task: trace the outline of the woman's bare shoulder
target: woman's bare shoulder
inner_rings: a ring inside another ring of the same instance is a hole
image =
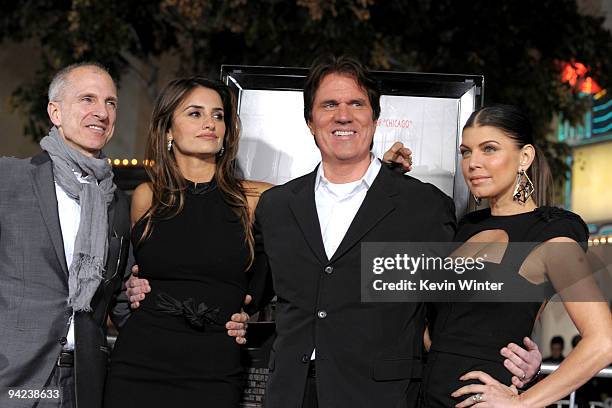
[[[145,182],[137,186],[132,195],[131,214],[131,218],[133,224],[142,217],[151,206],[152,202],[153,194],[152,187],[150,182]]]

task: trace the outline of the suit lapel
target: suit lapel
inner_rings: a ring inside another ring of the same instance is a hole
[[[52,167],[52,162],[46,153],[42,153],[32,158],[31,162],[35,166],[31,169],[32,174],[34,191],[36,195],[39,206],[41,210],[44,222],[51,239],[51,242],[55,251],[59,262],[63,271],[68,275],[68,268],[66,264],[63,241],[58,211],[58,207]]]
[[[334,262],[355,245],[374,227],[384,218],[394,210],[395,206],[392,197],[398,194],[397,187],[390,170],[383,165],[378,175],[375,179],[368,191],[365,198],[341,243],[330,261]]]
[[[121,258],[123,238],[120,231],[119,233],[115,227],[115,217],[118,199],[116,194],[115,194],[112,201],[109,206],[107,215],[108,219],[107,252],[106,250],[106,262],[104,274],[104,279],[106,280],[110,279],[118,273],[117,265]]]
[[[108,229],[108,236],[107,241],[110,241],[111,237],[117,237],[117,232],[115,231],[114,224],[116,202],[117,198],[116,194],[115,194],[112,201],[111,202],[108,207],[107,215]]]
[[[314,185],[317,169],[313,170],[315,171],[306,177],[305,183],[303,183],[294,190],[294,195],[290,199],[290,207],[306,241],[313,252],[322,264],[326,264],[328,261],[323,244],[314,194]]]

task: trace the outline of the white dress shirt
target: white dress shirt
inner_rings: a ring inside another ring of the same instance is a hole
[[[315,182],[315,202],[324,246],[327,257],[331,259],[338,248],[363,202],[369,189],[377,176],[381,168],[381,162],[371,155],[371,162],[366,172],[360,180],[342,184],[335,184],[326,179],[324,174],[323,165],[319,166]],[[314,360],[316,350],[314,350],[310,358]]]
[[[77,234],[80,222],[80,214],[81,208],[79,203],[75,200],[69,197],[63,189],[55,181],[55,187],[57,200],[60,225],[62,233],[64,252],[67,265],[69,269],[73,259],[75,239]],[[69,321],[69,329],[67,337],[67,342],[63,347],[64,350],[74,350],[74,311]],[[81,177],[75,173],[75,175],[81,183],[88,183],[87,179]]]

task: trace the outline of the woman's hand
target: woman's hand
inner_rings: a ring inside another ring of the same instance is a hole
[[[466,399],[455,406],[461,408],[473,406],[480,408],[496,407],[495,408],[525,407],[518,393],[517,388],[513,385],[509,387],[501,383],[482,371],[471,371],[459,378],[463,381],[468,380],[479,380],[483,384],[471,384],[460,388],[450,395],[455,398],[467,395],[471,395]]]

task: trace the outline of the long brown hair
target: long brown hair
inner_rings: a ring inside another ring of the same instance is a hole
[[[553,194],[552,188],[553,184],[552,175],[546,159],[541,149],[534,143],[533,132],[531,122],[526,114],[520,109],[511,105],[504,105],[500,104],[482,108],[472,113],[465,125],[463,129],[479,126],[491,126],[500,129],[516,143],[519,149],[528,144],[534,145],[535,153],[535,157],[531,165],[527,170],[527,174],[534,184],[535,189],[533,196],[535,202],[538,207],[547,205],[551,205]]]
[[[175,111],[193,89],[200,87],[211,89],[217,92],[222,100],[226,130],[223,141],[224,153],[216,158],[214,179],[226,202],[240,219],[244,229],[245,239],[249,252],[249,267],[253,260],[254,254],[254,243],[251,219],[245,189],[241,181],[236,175],[236,158],[238,147],[240,129],[236,106],[236,97],[224,83],[197,76],[172,80],[161,92],[156,100],[151,119],[146,148],[145,159],[149,161],[150,166],[144,166],[151,181],[153,195],[151,207],[138,222],[146,222],[139,244],[150,237],[154,219],[170,219],[183,210],[186,185],[173,153],[167,149],[167,134],[172,126],[172,118]]]

